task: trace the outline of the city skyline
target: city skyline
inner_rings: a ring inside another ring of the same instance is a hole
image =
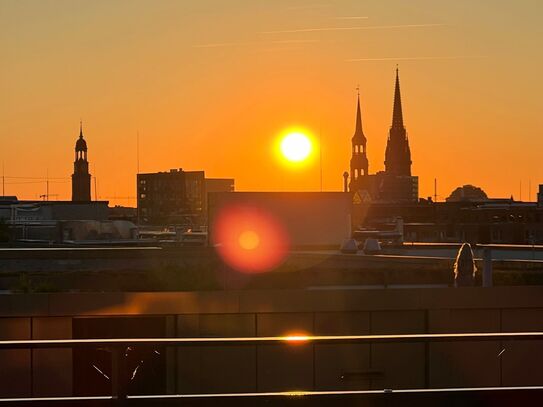
[[[33,2],[1,3],[0,45],[7,53],[0,70],[5,97],[0,100],[1,160],[7,177],[36,177],[42,180],[6,178],[6,194],[33,199],[45,192],[45,177],[51,177],[50,193],[69,200],[73,147],[80,118],[84,121],[91,173],[98,176],[98,195],[117,204],[134,204],[138,131],[140,172],[162,171],[182,167],[188,170],[204,169],[213,177],[234,177],[237,190],[320,190],[318,161],[292,172],[277,161],[272,152],[275,139],[287,126],[300,125],[322,140],[323,190],[342,190],[342,172],[348,171],[358,84],[371,172],[384,170],[383,156],[391,120],[395,66],[400,63],[404,116],[412,150],[413,172],[420,177],[420,197],[433,196],[434,177],[438,179],[439,201],[457,187],[469,183],[481,187],[491,196],[520,198],[520,183],[526,200],[531,179],[532,201],[543,172],[537,164],[543,125],[538,113],[541,107],[539,73],[543,58],[537,50],[539,3],[525,0],[521,6],[501,2],[494,5],[492,16],[485,15],[485,3],[434,4],[423,0],[409,6],[396,1],[358,5],[351,1],[317,4],[301,1],[296,8],[288,2],[255,5],[248,2],[230,3],[231,15],[218,1],[196,4],[132,2]],[[111,197],[134,197],[131,202]],[[125,12],[133,19],[121,19]]]

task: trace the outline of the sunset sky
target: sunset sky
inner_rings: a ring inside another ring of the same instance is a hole
[[[92,174],[97,176],[98,197],[114,204],[135,205],[136,139],[139,131],[140,172],[153,172],[179,168],[205,171],[208,177],[235,177],[236,190],[320,190],[319,159],[295,168],[283,165],[274,152],[275,139],[288,127],[303,127],[322,140],[323,190],[342,190],[342,173],[348,169],[356,108],[356,86],[360,86],[363,126],[366,137],[371,173],[382,170],[387,133],[391,122],[395,66],[399,64],[405,124],[409,135],[413,161],[413,174],[419,176],[421,198],[433,194],[434,177],[438,179],[438,193],[443,200],[457,186],[469,183],[482,187],[490,196],[519,198],[521,181],[525,201],[531,180],[532,200],[543,175],[543,1],[537,0],[339,0],[275,1],[237,0],[0,0],[0,160],[5,170],[5,194],[33,200],[45,192],[45,177],[49,175],[51,199],[70,199],[74,149],[82,118]]]

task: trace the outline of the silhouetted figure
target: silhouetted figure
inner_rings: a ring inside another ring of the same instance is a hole
[[[461,247],[457,255],[456,260],[454,266],[454,281],[455,287],[460,287],[473,286],[476,268],[471,247],[469,243],[464,243]]]
[[[348,192],[349,191],[348,184],[349,173],[345,171],[343,174],[344,186],[344,192]]]

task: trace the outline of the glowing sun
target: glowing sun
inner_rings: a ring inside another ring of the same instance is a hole
[[[312,145],[310,140],[308,136],[300,132],[291,132],[285,136],[282,140],[280,145],[280,149],[282,154],[288,161],[295,162],[299,162],[305,160],[310,154],[312,149]]]

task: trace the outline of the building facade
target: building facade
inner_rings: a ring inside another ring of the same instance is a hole
[[[516,202],[509,199],[489,199],[485,201],[435,202],[424,200],[418,203],[397,203],[375,202],[370,205],[360,205],[362,209],[357,214],[355,226],[368,230],[384,230],[392,228],[398,218],[402,218],[404,233],[403,239],[406,242],[449,243],[467,242],[477,244],[519,244],[524,245],[543,244],[543,208],[535,203],[531,202]]]
[[[151,225],[179,225],[189,227],[197,227],[206,224],[207,212],[206,208],[208,187],[212,192],[230,192],[234,190],[234,179],[205,179],[205,171],[185,171],[181,169],[173,169],[168,172],[137,174],[137,210],[139,223]]]

